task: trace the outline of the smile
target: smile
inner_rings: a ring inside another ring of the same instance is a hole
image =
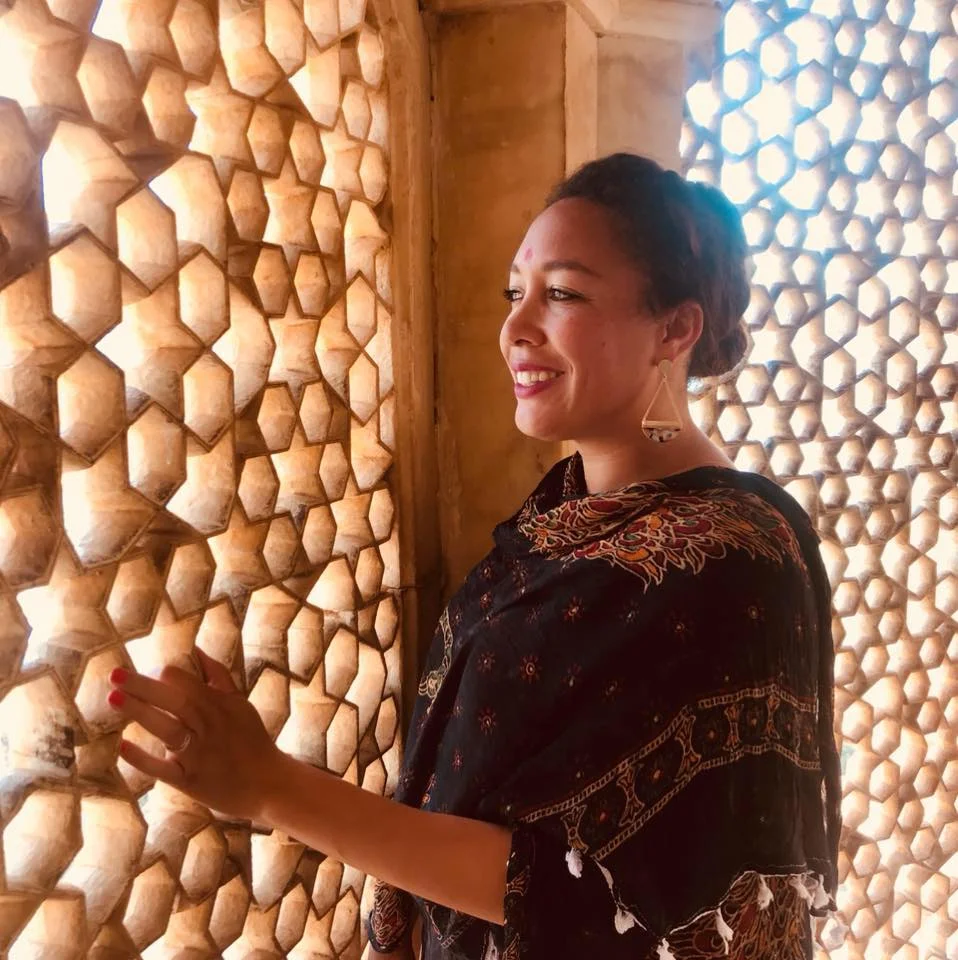
[[[517,398],[528,398],[549,389],[558,381],[562,374],[554,371],[515,371],[514,376],[515,380],[514,391]]]
[[[523,386],[529,386],[541,382],[557,378],[560,374],[556,371],[540,370],[521,370],[514,373],[515,382]]]

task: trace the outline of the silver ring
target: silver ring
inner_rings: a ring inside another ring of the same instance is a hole
[[[180,744],[174,747],[167,744],[167,749],[172,753],[181,754],[187,750],[191,742],[193,733],[189,728],[186,727],[182,741]]]

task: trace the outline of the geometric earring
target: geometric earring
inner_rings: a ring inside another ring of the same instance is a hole
[[[651,440],[662,443],[674,440],[682,430],[683,426],[680,413],[677,407],[668,382],[668,378],[672,366],[671,361],[664,359],[658,364],[658,371],[661,377],[661,381],[652,399],[641,424],[644,434]],[[670,410],[657,417],[652,417],[652,410],[660,393],[664,390]]]

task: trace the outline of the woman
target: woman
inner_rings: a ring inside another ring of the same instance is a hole
[[[373,956],[411,957],[410,930],[420,915],[426,960],[505,958],[810,958],[810,916],[833,907],[839,825],[838,762],[832,730],[832,653],[828,586],[809,519],[789,496],[760,476],[739,472],[689,419],[686,380],[729,372],[745,354],[745,243],[738,215],[722,195],[632,155],[616,155],[586,166],[558,188],[525,237],[513,266],[500,348],[515,380],[517,426],[531,437],[575,440],[578,454],[554,466],[516,515],[496,528],[494,550],[472,571],[444,612],[420,687],[396,803],[375,797],[279,753],[222,666],[201,656],[208,684],[169,668],[159,681],[121,674],[110,702],[173,748],[162,761],[124,743],[123,756],[145,772],[170,781],[216,809],[264,822],[380,878],[368,926]]]

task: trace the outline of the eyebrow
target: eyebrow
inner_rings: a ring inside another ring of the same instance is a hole
[[[597,271],[579,261],[568,259],[560,259],[546,262],[542,267],[543,272],[550,272],[563,270],[583,273],[595,277],[601,276]],[[517,263],[512,263],[511,272],[517,273],[522,271]]]

